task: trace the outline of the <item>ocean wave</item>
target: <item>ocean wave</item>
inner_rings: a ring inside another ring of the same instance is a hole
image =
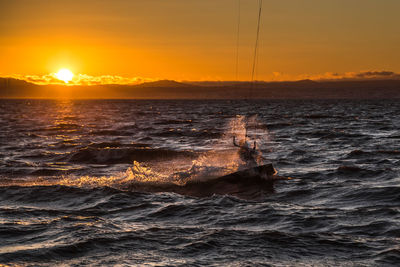
[[[167,120],[162,120],[155,123],[155,125],[164,125],[179,124],[177,125],[182,124],[189,124],[193,123],[193,120],[189,119],[184,120],[170,119],[165,119]]]
[[[386,249],[378,253],[376,261],[379,264],[384,264],[390,266],[396,266],[392,264],[400,262],[400,249],[396,247],[395,247],[393,248]]]
[[[62,176],[58,179],[41,177],[38,179],[25,180],[5,183],[6,186],[14,185],[27,186],[68,186],[88,188],[111,187],[121,190],[145,192],[157,193],[168,192],[199,197],[209,197],[215,194],[222,195],[231,195],[247,199],[256,199],[262,197],[267,193],[273,192],[274,178],[283,179],[277,175],[275,178],[276,171],[271,165],[267,165],[248,170],[242,170],[232,173],[232,169],[204,165],[204,158],[199,160],[194,161],[192,166],[184,171],[177,171],[172,169],[168,172],[160,172],[152,169],[135,161],[132,167],[128,168],[125,173],[113,176],[105,177],[82,176],[78,177],[70,176]],[[238,168],[234,164],[232,168]]]
[[[366,151],[357,149],[350,152],[347,156],[347,158],[351,158],[370,157],[376,157],[379,155],[385,155],[389,156],[400,155],[400,151],[398,150],[380,150]]]
[[[347,201],[352,201],[355,203],[361,203],[366,201],[371,204],[374,203],[381,203],[391,204],[400,203],[400,187],[396,186],[382,186],[380,187],[365,187],[355,188],[348,190],[344,193],[340,195],[340,199]]]
[[[150,144],[142,143],[128,143],[130,144],[123,143],[116,141],[112,141],[114,142],[103,142],[91,143],[86,147],[99,149],[110,148],[140,148],[145,149],[150,147]]]
[[[366,177],[376,177],[382,174],[384,174],[391,171],[392,170],[387,168],[379,169],[370,169],[363,167],[351,165],[342,165],[344,166],[339,166],[337,169],[337,174],[342,175],[351,176],[355,176],[359,177],[360,175]]]
[[[98,130],[91,130],[89,134],[91,135],[98,136],[132,136],[132,133],[128,131],[124,130],[118,130],[104,129],[100,129]]]
[[[66,156],[62,156],[59,160],[75,163],[109,164],[127,163],[127,164],[133,161],[139,161],[144,162],[156,160],[169,159],[179,157],[185,157],[190,158],[195,157],[195,153],[188,151],[179,151],[164,149],[136,148],[134,144],[133,147],[135,148],[118,148],[114,147],[106,148],[86,147],[72,152]]]
[[[163,137],[192,137],[204,139],[210,139],[219,138],[221,137],[223,133],[217,132],[213,130],[199,130],[195,129],[187,130],[183,130],[171,128],[166,130],[158,131],[156,132],[151,134],[152,136]]]
[[[45,128],[41,128],[33,129],[30,131],[38,132],[59,132],[75,130],[82,128],[82,126],[78,124],[72,123],[59,123]],[[55,134],[57,133],[53,133]]]

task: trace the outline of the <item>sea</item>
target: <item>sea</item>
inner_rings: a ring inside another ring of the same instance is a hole
[[[395,100],[102,100],[0,100],[0,266],[13,266],[400,266],[400,102]],[[246,165],[233,142],[234,135],[237,142],[243,140],[256,149],[262,164],[272,164],[282,179],[274,180],[268,188],[248,176],[220,185],[217,191],[206,182],[246,169]],[[200,195],[189,190],[177,192],[170,188],[184,188],[187,183],[199,186]]]

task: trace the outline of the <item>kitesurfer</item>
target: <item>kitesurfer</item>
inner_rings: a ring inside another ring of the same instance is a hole
[[[259,156],[257,151],[256,148],[256,141],[254,141],[253,146],[253,148],[249,148],[251,147],[245,139],[240,140],[239,144],[236,143],[236,139],[234,135],[233,137],[233,145],[237,147],[239,147],[239,149],[238,153],[241,160],[245,163],[247,167],[254,167],[258,165],[258,164],[257,160]]]

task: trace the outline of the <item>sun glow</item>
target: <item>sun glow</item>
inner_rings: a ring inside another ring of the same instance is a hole
[[[64,81],[66,83],[67,83],[72,80],[72,79],[74,75],[70,70],[66,69],[60,69],[55,75],[57,79]]]

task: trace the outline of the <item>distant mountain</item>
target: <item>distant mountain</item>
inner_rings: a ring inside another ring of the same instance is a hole
[[[306,79],[308,80],[291,81],[281,82],[273,82],[257,81],[253,82],[245,81],[186,81],[183,83],[187,84],[199,86],[212,87],[224,87],[228,86],[235,87],[264,87],[270,85],[275,85],[280,84],[291,85],[295,84],[296,85],[309,85],[317,83],[318,82],[310,80]]]
[[[355,81],[348,80],[326,81],[317,81],[307,80],[283,82],[221,82],[217,81],[203,82],[179,82],[168,80],[163,80],[135,85],[95,85],[91,86],[41,85],[36,85],[25,81],[9,78],[0,78],[0,98],[88,98],[95,99],[100,98],[123,99],[233,99],[246,99],[250,98],[265,99],[384,99],[400,99],[400,80],[367,80]]]
[[[1,78],[0,76],[0,88],[13,87],[37,87],[37,85],[30,83],[26,81],[12,78]]]
[[[142,83],[134,86],[139,87],[147,87],[154,88],[161,87],[165,88],[184,87],[192,87],[193,85],[188,84],[175,81],[171,80],[157,80],[159,81],[148,82]]]
[[[35,95],[39,89],[41,87],[40,86],[21,80],[10,78],[0,78],[0,97],[6,97],[11,98],[15,97],[18,98],[22,96],[28,96]]]

